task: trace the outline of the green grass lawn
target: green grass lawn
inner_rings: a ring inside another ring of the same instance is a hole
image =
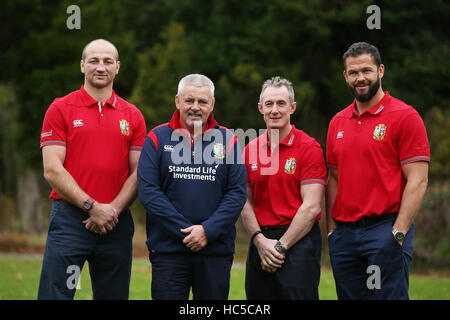
[[[40,273],[42,262],[42,258],[38,257],[27,257],[15,255],[0,255],[0,300],[17,300],[36,299]],[[430,299],[443,300],[450,300],[450,277],[429,276],[413,274],[410,277],[410,298],[413,300],[426,300]],[[150,262],[145,259],[133,259],[132,275],[130,289],[130,299],[135,300],[146,300],[150,299],[151,269]],[[239,263],[233,266],[231,273],[231,278],[229,299],[234,300],[245,300],[245,294],[244,290],[245,268],[243,264]],[[336,300],[335,286],[331,270],[323,266],[319,288],[320,300]],[[81,276],[80,288],[76,294],[75,299],[92,299],[89,273],[87,264],[85,264]]]

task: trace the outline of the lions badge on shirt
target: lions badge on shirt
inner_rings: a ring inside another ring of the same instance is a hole
[[[284,168],[284,172],[290,174],[291,174],[295,173],[296,165],[296,159],[294,158],[289,158],[288,160],[287,158]]]
[[[128,136],[130,133],[129,123],[125,120],[120,120],[120,125],[121,133],[124,135]]]
[[[220,159],[225,157],[225,149],[223,144],[219,143],[215,143],[213,146],[213,153],[215,158],[220,158]]]
[[[386,131],[387,127],[383,124],[378,124],[373,132],[373,139],[381,141],[382,140],[383,140],[386,134]]]

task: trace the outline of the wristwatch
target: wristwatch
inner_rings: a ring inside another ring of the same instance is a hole
[[[258,231],[255,231],[251,237],[250,242],[251,243],[253,243],[254,238],[259,234],[262,234],[262,231],[260,230],[256,230]]]
[[[93,208],[95,201],[94,199],[90,198],[85,201],[84,202],[82,206],[83,211],[88,212]]]
[[[286,247],[279,241],[277,241],[276,245],[275,243],[275,248],[278,252],[282,253],[286,253],[287,251]]]
[[[402,232],[396,229],[392,229],[392,233],[394,237],[395,240],[398,241],[403,241],[405,238],[405,234]]]

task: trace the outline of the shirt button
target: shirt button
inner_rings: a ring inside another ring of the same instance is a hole
[[[361,124],[361,121],[358,121],[358,124]]]

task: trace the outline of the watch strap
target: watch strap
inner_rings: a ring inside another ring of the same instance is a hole
[[[254,232],[251,237],[250,242],[251,243],[253,243],[254,238],[259,234],[262,234],[262,231],[260,230],[258,230]]]

